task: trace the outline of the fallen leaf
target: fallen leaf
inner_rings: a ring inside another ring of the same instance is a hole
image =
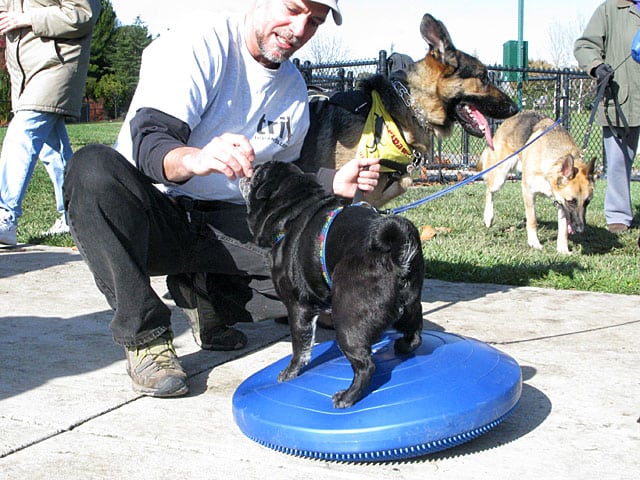
[[[424,225],[426,226],[422,226],[420,234],[420,240],[423,241],[427,241],[433,238],[436,234],[436,229],[430,225]]]

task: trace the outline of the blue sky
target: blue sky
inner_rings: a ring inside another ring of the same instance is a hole
[[[419,33],[420,20],[424,13],[430,13],[446,25],[456,47],[478,57],[487,64],[502,63],[502,46],[506,41],[518,39],[518,0],[484,0],[461,2],[454,1],[376,0],[341,0],[340,5],[344,18],[343,26],[337,27],[330,20],[321,28],[322,34],[337,36],[347,47],[352,58],[369,58],[377,56],[378,50],[396,51],[408,54],[417,60],[425,54],[426,46]],[[579,33],[602,0],[524,0],[524,40],[529,41],[529,58],[551,60],[549,32],[559,25],[567,31]],[[179,15],[175,0],[110,0],[120,21],[126,24],[140,16],[152,33],[157,34],[167,30]],[[243,11],[253,0],[182,0],[179,4],[180,11],[198,9],[236,11]],[[305,60],[303,50],[298,57]]]

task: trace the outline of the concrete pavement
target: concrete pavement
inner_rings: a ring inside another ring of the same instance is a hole
[[[183,315],[167,300],[174,312],[175,347],[190,378],[191,394],[180,399],[154,399],[134,394],[125,371],[123,350],[112,341],[108,326],[112,314],[83,262],[74,249],[25,245],[0,249],[0,479],[90,479],[137,478],[216,479],[220,478],[263,479],[437,478],[442,479],[636,479],[640,474],[640,307],[639,297],[480,284],[464,284],[427,280],[423,297],[425,327],[468,336],[487,342],[516,359],[522,368],[524,385],[521,400],[514,413],[493,430],[464,445],[410,461],[375,464],[336,463],[289,456],[256,444],[243,435],[233,421],[231,398],[238,385],[251,374],[290,353],[288,327],[271,322],[239,325],[249,336],[249,346],[245,351],[229,353],[200,351],[194,343]],[[165,292],[163,277],[153,281],[160,294]],[[320,341],[332,338],[332,332],[320,330]]]

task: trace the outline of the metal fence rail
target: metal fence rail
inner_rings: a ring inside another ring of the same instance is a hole
[[[580,148],[588,131],[589,116],[596,94],[595,81],[582,71],[567,69],[522,69],[499,66],[488,66],[490,79],[514,100],[523,109],[536,110],[554,119],[562,118],[562,124],[572,135]],[[380,51],[378,57],[366,60],[320,64],[313,64],[294,60],[309,86],[315,86],[338,91],[347,91],[355,89],[360,79],[373,74],[387,75],[387,51]],[[474,169],[485,146],[485,141],[467,134],[457,123],[452,134],[449,138],[433,137],[422,176],[428,173],[433,177],[433,171],[442,178],[447,176],[447,172]],[[603,173],[602,129],[595,126],[591,131],[584,158],[590,159],[595,156],[598,160],[598,172]],[[499,121],[491,121],[492,132],[498,127]]]

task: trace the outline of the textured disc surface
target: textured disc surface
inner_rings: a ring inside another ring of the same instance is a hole
[[[398,333],[388,332],[372,348],[376,370],[365,397],[348,409],[335,409],[332,405],[332,394],[348,387],[353,377],[351,366],[333,340],[315,345],[310,363],[297,378],[283,383],[277,383],[277,375],[288,364],[290,356],[283,358],[251,376],[238,387],[233,397],[233,416],[241,431],[252,440],[279,451],[294,455],[341,461],[382,461],[419,456],[452,447],[470,440],[484,433],[499,423],[516,406],[521,394],[521,370],[514,359],[486,343],[453,334],[433,331],[422,331],[423,344],[409,356],[395,355],[393,345]]]

